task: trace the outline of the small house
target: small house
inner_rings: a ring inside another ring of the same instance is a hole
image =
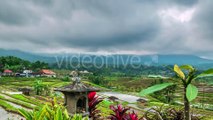
[[[79,71],[80,74],[90,74],[90,72],[86,70],[82,71]]]
[[[5,71],[4,69],[3,76],[12,76],[13,75],[13,71],[8,69],[6,69]]]
[[[25,70],[24,69],[23,74],[25,74],[26,77],[30,77],[32,75],[33,71],[31,70]]]
[[[41,71],[39,72],[42,78],[43,77],[56,77],[56,73],[50,70],[45,69],[41,69],[43,70],[39,70]]]

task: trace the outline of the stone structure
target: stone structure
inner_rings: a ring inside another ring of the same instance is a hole
[[[30,88],[22,88],[18,89],[23,92],[21,93],[27,96],[29,96],[32,89]]]
[[[95,91],[99,91],[99,89],[86,85],[82,83],[81,82],[79,77],[75,76],[74,75],[75,80],[74,80],[73,84],[60,88],[54,90],[57,91],[63,92],[64,96],[65,105],[70,115],[72,115],[76,113],[84,115],[88,115],[89,113],[88,102],[88,98],[87,96],[89,92]]]

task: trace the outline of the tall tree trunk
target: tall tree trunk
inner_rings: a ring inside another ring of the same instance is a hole
[[[186,96],[186,86],[184,86],[184,120],[191,120],[190,109],[190,104]]]

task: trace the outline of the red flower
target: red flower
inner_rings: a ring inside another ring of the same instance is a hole
[[[95,98],[96,94],[96,92],[91,92],[88,94],[88,98],[90,102],[91,101]]]
[[[138,118],[137,114],[133,111],[133,113],[129,113],[130,120],[138,120]]]

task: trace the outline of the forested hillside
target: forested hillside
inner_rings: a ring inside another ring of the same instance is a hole
[[[32,62],[25,60],[23,60],[23,59],[12,56],[7,56],[5,57],[0,57],[0,71],[2,72],[3,70],[8,69],[12,70],[16,72],[20,71],[24,69],[28,69],[37,70],[44,68],[48,68],[48,64],[44,62],[36,61],[37,62]]]

